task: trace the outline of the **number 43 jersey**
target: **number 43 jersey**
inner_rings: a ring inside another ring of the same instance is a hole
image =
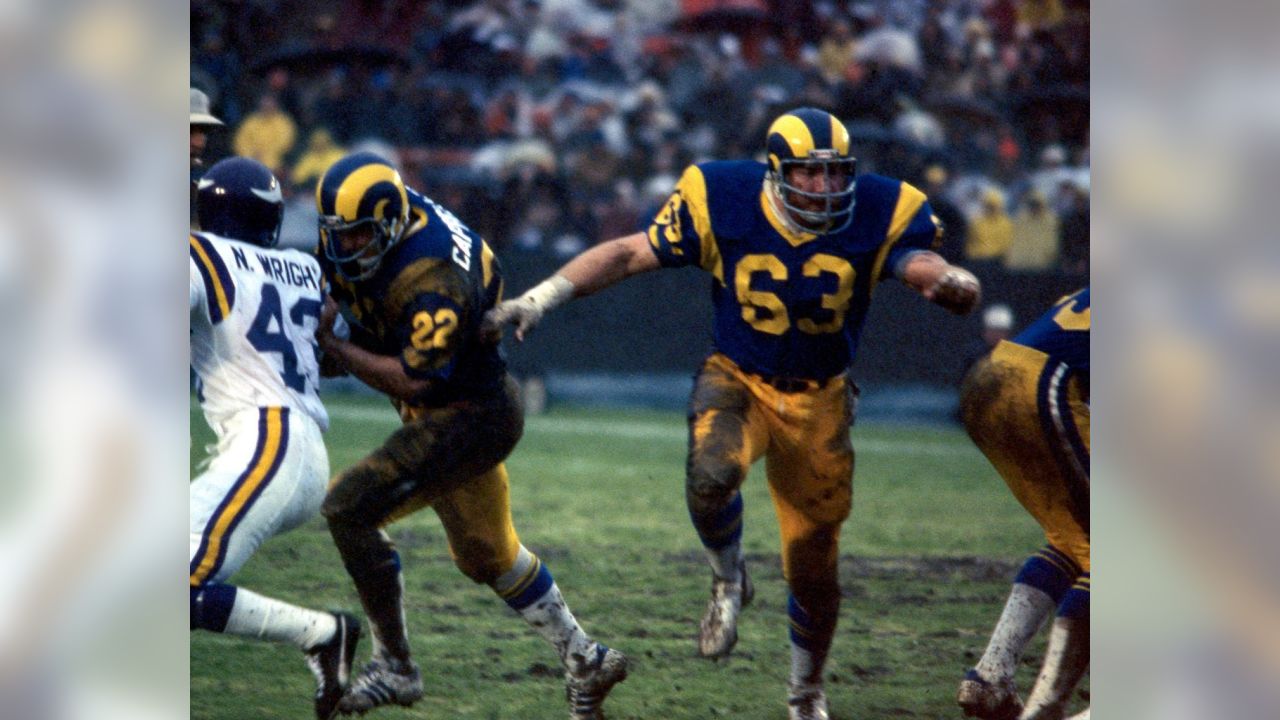
[[[305,412],[323,429],[327,429],[327,414],[318,396],[319,374],[315,334],[323,301],[321,268],[314,257],[292,249],[269,249],[207,233],[190,234],[190,359],[198,380],[197,393],[209,425],[218,433],[236,412],[262,407],[288,407]]]
[[[852,223],[841,232],[825,235],[795,232],[782,221],[764,190],[766,165],[752,161],[707,162],[689,167],[647,230],[650,245],[663,266],[697,265],[713,275],[715,346],[748,373],[820,380],[842,373],[851,364],[875,283],[894,274],[912,253],[933,248],[942,230],[923,193],[907,183],[868,173],[857,177]]]

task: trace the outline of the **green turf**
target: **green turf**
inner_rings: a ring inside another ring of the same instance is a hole
[[[523,542],[546,561],[586,630],[632,657],[632,675],[610,696],[607,707],[613,720],[785,719],[785,685],[790,660],[776,523],[760,466],[755,467],[743,490],[746,507],[744,546],[757,589],[756,603],[743,612],[736,654],[720,664],[696,658],[694,641],[710,578],[683,501],[684,421],[677,413],[562,409],[528,421],[524,438],[509,460],[514,520]],[[1043,540],[1038,529],[960,430],[860,425],[853,430],[857,458],[853,514],[843,529],[841,582],[845,598],[827,673],[833,718],[960,718],[952,697],[960,675],[980,654],[1018,563]],[[566,718],[562,682],[554,652],[486,587],[473,584],[453,567],[435,514],[425,510],[391,526],[405,566],[408,623],[417,660],[424,670],[427,696],[411,709],[383,708],[370,717],[533,720]],[[192,719],[308,719],[313,682],[297,650],[200,632],[191,639]],[[317,520],[267,543],[233,580],[239,585],[309,607],[360,607],[322,523]],[[339,396],[326,400],[334,420],[326,437],[335,472],[379,443],[397,422],[385,399]],[[1043,647],[1043,635],[1024,660],[1018,679],[1024,694],[1033,680]],[[212,436],[192,408],[192,468]]]

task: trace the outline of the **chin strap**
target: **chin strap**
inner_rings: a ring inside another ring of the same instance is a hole
[[[821,234],[820,230],[808,228],[796,222],[784,205],[781,196],[782,191],[777,182],[771,174],[766,176],[764,183],[764,192],[767,200],[776,217],[790,233],[797,235],[812,235]]]

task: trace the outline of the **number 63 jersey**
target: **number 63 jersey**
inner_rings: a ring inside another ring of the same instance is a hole
[[[766,165],[752,161],[719,161],[691,166],[686,170],[666,205],[658,212],[647,232],[650,245],[663,267],[695,265],[713,275],[715,347],[745,371],[759,375],[823,380],[844,372],[853,359],[874,286],[882,279],[894,276],[911,253],[932,249],[942,230],[923,193],[904,182],[872,174],[857,176],[853,221],[846,229],[830,234],[797,233],[782,221],[764,189]]]
[[[319,370],[315,334],[323,305],[322,274],[314,257],[290,249],[270,249],[206,233],[190,234],[190,341],[191,365],[197,376],[197,393],[209,425],[222,438],[225,425],[235,413],[255,407],[288,407],[307,413],[322,429],[327,429],[327,414],[318,396]]]

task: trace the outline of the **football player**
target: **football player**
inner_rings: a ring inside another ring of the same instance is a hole
[[[284,206],[278,181],[262,163],[238,156],[216,163],[199,181],[197,210],[203,231],[190,234],[190,326],[191,362],[197,376],[197,393],[207,421],[217,436],[217,447],[205,471],[191,484],[189,567],[191,628],[292,644],[304,651],[318,682],[314,709],[319,720],[332,718],[345,687],[361,628],[355,616],[305,609],[226,583],[266,539],[302,524],[319,513],[330,469],[322,435],[329,421],[319,397],[315,334],[323,304],[322,275],[316,259],[298,251],[276,249]]]
[[[1014,338],[1001,341],[968,372],[961,390],[961,415],[967,431],[1021,503],[1043,528],[1048,543],[1023,564],[982,658],[960,684],[956,698],[966,715],[991,720],[1061,720],[1074,688],[1087,669],[1089,657],[1090,560],[1089,517],[1090,292],[1088,287],[1066,297]],[[1043,665],[1024,708],[1014,685],[1015,669],[1025,647],[1056,607],[1056,612]]]
[[[782,534],[782,566],[790,591],[788,606],[792,657],[788,705],[792,720],[828,718],[822,671],[834,632],[840,598],[837,575],[838,536],[850,509],[854,454],[848,433],[853,421],[855,387],[846,377],[875,285],[893,276],[955,314],[969,312],[981,294],[976,277],[930,251],[943,230],[922,193],[907,183],[871,174],[856,177],[847,129],[836,117],[818,109],[802,108],[781,115],[769,127],[766,139],[768,162],[743,161],[709,162],[689,167],[646,231],[605,242],[583,253],[521,297],[500,304],[487,318],[487,333],[513,322],[520,340],[547,311],[576,296],[589,295],[632,275],[662,267],[698,266],[713,276],[714,349],[697,375],[689,411],[690,437],[686,483],[687,506],[712,570],[711,596],[700,626],[699,653],[710,658],[728,655],[736,641],[739,610],[752,601],[753,590],[741,552],[743,502],[739,489],[752,463],[765,456],[768,482]]]
[[[404,423],[383,445],[336,477],[321,509],[369,618],[374,644],[371,660],[340,703],[343,712],[363,712],[383,704],[410,705],[424,694],[419,668],[412,660],[403,610],[401,561],[384,526],[429,504],[441,520],[457,567],[473,581],[487,584],[554,646],[564,666],[571,719],[601,719],[603,699],[627,674],[626,656],[590,639],[571,614],[546,564],[520,543],[511,519],[507,475],[503,462],[522,434],[523,417],[514,381],[507,373],[497,344],[478,337],[482,314],[501,298],[501,269],[489,246],[447,209],[405,186],[397,170],[376,155],[362,151],[339,160],[325,172],[317,187],[323,269],[333,288],[321,320],[320,348],[342,369],[390,396]],[[351,337],[342,340],[331,329],[340,303],[351,322]]]

